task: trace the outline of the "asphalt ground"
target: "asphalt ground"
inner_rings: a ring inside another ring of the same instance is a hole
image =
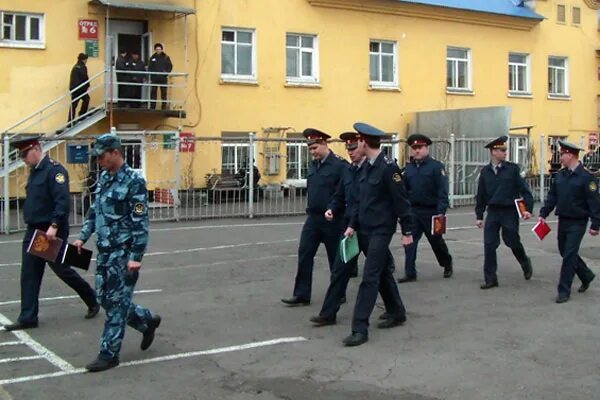
[[[417,282],[399,285],[409,315],[403,327],[380,331],[374,326],[381,311],[377,306],[372,317],[369,342],[356,348],[344,348],[340,341],[350,333],[352,310],[360,278],[350,281],[347,304],[341,308],[336,326],[314,328],[308,320],[319,311],[329,279],[326,255],[322,245],[316,257],[312,305],[286,309],[279,300],[292,294],[302,217],[226,220],[152,224],[150,244],[134,299],[164,318],[150,350],[140,351],[141,334],[129,328],[124,339],[119,368],[91,375],[82,368],[97,355],[104,314],[92,320],[84,320],[85,306],[48,268],[42,285],[39,328],[21,334],[0,330],[0,399],[266,399],[310,400],[321,399],[474,399],[598,399],[600,364],[597,354],[600,341],[600,280],[584,294],[576,293],[577,279],[569,303],[554,304],[561,259],[556,246],[556,222],[550,223],[554,230],[542,243],[531,233],[532,222],[521,225],[521,236],[535,268],[532,280],[525,281],[519,266],[508,247],[499,246],[499,288],[481,291],[483,252],[482,231],[475,228],[472,208],[459,208],[450,212],[446,238],[455,262],[455,275],[445,280],[425,239],[420,245]],[[0,236],[0,325],[15,320],[19,312],[20,235]],[[600,270],[600,241],[586,234],[580,253],[597,274]],[[403,274],[403,251],[398,234],[391,243],[397,262],[397,278]],[[92,283],[92,271],[84,276]]]

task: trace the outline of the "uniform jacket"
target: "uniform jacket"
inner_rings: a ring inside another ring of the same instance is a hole
[[[153,72],[168,73],[172,71],[173,66],[169,56],[164,53],[158,54],[154,53],[151,57],[148,63],[148,71]],[[151,82],[156,83],[167,83],[167,75],[150,75]]]
[[[412,207],[426,207],[434,209],[437,214],[445,214],[449,204],[448,195],[449,187],[448,178],[446,174],[444,165],[440,162],[430,157],[427,157],[419,163],[413,161],[406,166],[403,173],[405,185],[409,195],[409,199]]]
[[[326,159],[322,162],[319,160],[314,160],[310,163],[308,171],[307,182],[308,199],[306,211],[309,214],[313,214],[322,215],[328,208],[328,206],[348,165],[346,161],[342,159],[332,152],[330,152]]]
[[[72,90],[85,82],[89,80],[88,73],[86,65],[83,61],[78,61],[73,67],[71,71],[69,89]],[[72,94],[73,98],[83,94],[88,90],[90,86],[89,82],[88,82],[80,88]]]

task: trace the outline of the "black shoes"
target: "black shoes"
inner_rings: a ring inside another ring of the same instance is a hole
[[[523,272],[525,280],[530,280],[532,276],[533,271],[532,270],[532,266],[531,261],[529,257],[527,257],[526,261],[521,265]]]
[[[310,320],[314,325],[315,327],[319,327],[336,324],[336,317],[325,317],[318,315],[310,318]]]
[[[413,282],[417,280],[417,277],[415,276],[412,277],[406,276],[403,277],[398,279],[397,281],[398,283],[402,283]]]
[[[446,278],[450,278],[453,274],[453,267],[451,266],[446,266],[448,267],[444,267],[443,277]]]
[[[344,339],[343,340],[343,344],[348,347],[358,346],[367,342],[368,340],[368,334],[359,333],[357,332],[353,332],[353,333]]]
[[[380,329],[388,329],[397,326],[402,325],[405,321],[406,323],[406,316],[398,316],[392,317],[390,316],[386,319],[385,319],[376,326]]]
[[[155,331],[159,326],[161,322],[161,317],[157,315],[152,318],[152,320],[148,323],[148,327],[143,334],[143,338],[141,344],[141,350],[145,350],[150,347],[154,339]]]
[[[85,368],[90,372],[98,372],[110,369],[115,367],[119,365],[119,359],[117,358],[110,359],[108,360],[97,357],[94,361],[88,364]]]
[[[38,323],[37,322],[33,323],[28,323],[16,322],[16,323],[5,325],[4,328],[7,331],[12,331],[30,329],[36,328],[38,327]]]
[[[384,313],[380,315],[378,319],[381,320],[385,320],[391,318],[391,314],[387,313],[389,312],[384,312]]]
[[[100,305],[98,304],[94,305],[96,306],[89,307],[87,312],[85,316],[85,319],[89,319],[93,318],[99,313],[100,309]]]
[[[594,280],[595,276],[594,274],[587,282],[582,282],[581,286],[578,288],[578,292],[580,293],[584,293],[589,287],[591,282]]]
[[[556,299],[556,301],[554,302],[558,303],[558,304],[567,302],[569,300],[569,296],[559,295]]]
[[[480,288],[483,290],[494,288],[499,286],[498,281],[493,281],[495,282],[487,282],[481,285]]]
[[[340,304],[345,304],[347,302],[347,298],[345,296],[340,299]]]
[[[306,300],[300,299],[294,296],[293,297],[285,299],[281,299],[281,301],[285,304],[290,307],[305,306],[311,305],[310,304],[310,300]]]

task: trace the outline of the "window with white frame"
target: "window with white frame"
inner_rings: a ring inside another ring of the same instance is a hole
[[[463,48],[447,47],[447,89],[451,91],[471,91],[471,53],[470,49]]]
[[[310,155],[308,151],[308,147],[305,142],[292,142],[286,144],[287,159],[286,160],[286,168],[287,172],[286,177],[287,180],[300,180],[307,179],[308,168],[310,161]]]
[[[383,41],[371,40],[369,48],[370,64],[370,85],[374,87],[398,87],[397,68],[396,42],[390,41]]]
[[[530,94],[530,82],[529,73],[530,69],[529,62],[530,58],[528,54],[509,53],[509,92],[516,94]]]
[[[293,82],[299,82],[318,83],[319,79],[318,70],[318,40],[316,35],[305,35],[288,33],[286,36],[286,76],[288,81]]]
[[[551,96],[569,96],[568,66],[568,59],[565,57],[559,57],[551,56],[548,60],[548,94]]]
[[[43,47],[45,39],[44,36],[44,15],[40,14],[22,13],[16,12],[0,11],[0,36],[0,46],[25,47]]]
[[[561,23],[565,23],[566,21],[566,6],[561,4],[557,5],[557,21]]]
[[[388,159],[393,160],[396,158],[394,152],[394,144],[390,143],[382,143],[380,147],[381,151]]]
[[[243,166],[244,168],[248,165],[249,149],[249,143],[222,142],[222,149],[221,172],[223,174],[236,174]]]
[[[222,30],[221,53],[221,73],[223,79],[231,79],[256,80],[255,43],[255,34],[254,30],[242,29],[233,29],[225,28]]]

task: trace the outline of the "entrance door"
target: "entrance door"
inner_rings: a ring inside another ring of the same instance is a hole
[[[130,53],[134,50],[140,52],[142,51],[142,37],[147,30],[147,24],[145,21],[125,20],[110,20],[108,26],[109,43],[112,45],[112,49],[107,49],[111,51],[112,57],[111,64],[113,67],[113,77],[112,75],[113,89],[112,91],[113,95],[111,101],[116,102],[117,92],[118,94],[117,87],[116,72],[114,70],[114,65],[120,50],[125,49]]]

